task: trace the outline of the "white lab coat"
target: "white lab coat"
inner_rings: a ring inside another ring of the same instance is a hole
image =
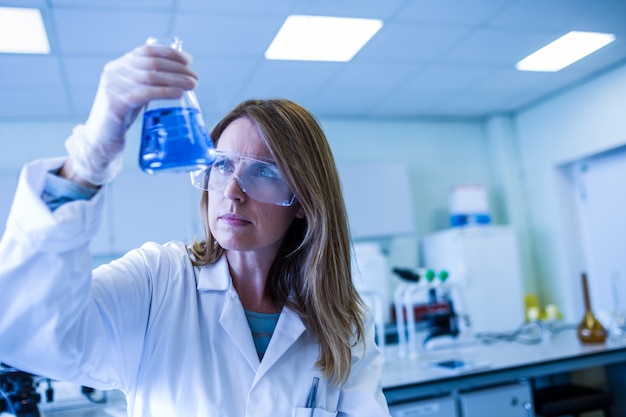
[[[126,392],[129,416],[310,417],[310,409],[304,409],[314,376],[320,377],[315,416],[383,417],[389,414],[380,383],[381,355],[374,342],[373,323],[369,321],[366,328],[366,345],[359,344],[353,348],[352,371],[346,384],[340,388],[332,385],[315,366],[319,351],[314,334],[307,330],[298,316],[287,308],[283,309],[263,361],[259,361],[242,305],[232,283],[225,258],[213,266],[193,267],[182,242],[171,242],[164,245],[149,243],[117,260],[91,272],[88,246],[99,225],[105,192],[101,191],[90,200],[66,203],[52,213],[40,199],[45,172],[61,165],[62,159],[36,161],[23,169],[5,233],[0,244],[0,360],[25,371],[100,389],[119,389]]]

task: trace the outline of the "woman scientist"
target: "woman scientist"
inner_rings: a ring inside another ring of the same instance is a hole
[[[288,100],[251,100],[238,105],[211,131],[218,157],[210,169],[193,176],[193,185],[202,189],[201,210],[206,238],[189,246],[180,242],[148,243],[115,261],[91,271],[89,245],[102,216],[105,187],[120,169],[126,132],[144,105],[154,98],[178,98],[184,90],[194,88],[197,76],[189,67],[189,57],[168,47],[142,46],[105,66],[90,115],[84,125],[76,127],[66,143],[69,157],[35,161],[23,169],[0,248],[0,361],[28,372],[99,389],[120,389],[126,394],[129,416],[328,417],[389,417],[380,382],[381,356],[374,342],[373,325],[351,281],[349,231],[338,176],[329,146],[316,120],[303,108]]]

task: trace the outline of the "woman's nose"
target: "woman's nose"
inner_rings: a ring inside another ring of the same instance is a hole
[[[233,174],[227,181],[224,190],[224,196],[229,199],[236,200],[244,200],[246,196],[245,192],[241,184],[241,180],[237,175]]]

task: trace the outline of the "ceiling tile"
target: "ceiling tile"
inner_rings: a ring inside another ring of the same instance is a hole
[[[194,12],[198,11],[237,14],[263,14],[287,13],[293,6],[293,0],[268,1],[248,0],[209,1],[205,0],[178,0],[177,3],[178,10],[182,12]]]
[[[363,90],[367,90],[385,88],[394,88],[406,80],[410,75],[416,71],[415,65],[386,63],[373,63],[361,62],[359,63],[351,63],[337,73],[337,74],[326,87],[329,88],[358,88]]]
[[[392,25],[384,26],[356,56],[355,60],[403,63],[404,62],[421,62],[439,58],[443,53],[469,35],[468,29],[449,27],[430,27],[400,23]]]
[[[442,115],[453,114],[468,116],[480,117],[484,115],[499,111],[509,111],[505,103],[503,106],[504,99],[502,95],[498,93],[489,94],[489,93],[474,94],[470,93],[460,93],[449,98],[438,104],[433,106],[430,110],[434,115],[438,114]]]
[[[320,15],[325,16],[352,17],[359,18],[374,18],[386,20],[396,14],[406,0],[388,0],[384,1],[374,0],[344,0],[340,1],[332,0],[315,0],[313,1],[299,0],[295,2],[290,14]]]
[[[284,21],[282,17],[268,17],[244,15],[243,16],[221,15],[206,13],[179,13],[174,21],[173,31],[183,40],[184,49],[196,56],[218,55],[224,57],[253,57],[263,58],[264,53]]]
[[[425,68],[421,71],[417,72],[413,77],[404,82],[402,88],[405,90],[426,90],[437,91],[443,94],[464,89],[476,82],[488,76],[490,70],[483,68],[477,68],[458,66],[433,65]]]
[[[70,83],[75,86],[95,88],[98,84],[100,77],[105,65],[109,62],[121,56],[117,54],[104,54],[100,57],[68,57],[63,59],[63,66],[68,79],[72,82]]]
[[[263,61],[257,68],[250,79],[246,81],[245,89],[241,90],[240,95],[254,97],[271,97],[282,96],[289,97],[289,94],[314,94],[327,83],[332,76],[342,67],[342,63],[329,63],[323,62],[307,63],[299,61]]]
[[[514,69],[499,69],[489,71],[487,75],[466,88],[465,91],[474,94],[482,93],[508,95],[515,93],[519,93],[536,89],[535,94],[539,94],[540,90],[535,87],[542,82],[548,82],[558,76],[553,73],[537,72],[530,72],[518,71]]]
[[[3,98],[0,101],[0,113],[1,117],[15,118],[13,117],[28,118],[68,117],[72,115],[67,96],[61,85],[56,87],[29,89],[24,88],[11,90],[9,89],[0,89],[0,96]]]
[[[518,29],[529,30],[548,30],[561,32],[572,30],[584,30],[585,22],[589,21],[590,16],[601,16],[607,8],[609,1],[605,0],[525,0],[514,2],[510,7],[490,22],[492,26],[506,27],[510,30]]]
[[[613,33],[619,36],[623,39],[626,38],[626,1],[622,0],[610,0],[598,1],[601,5],[590,10],[584,16],[576,25],[579,30],[594,31],[600,32]]]
[[[174,6],[177,0],[134,0],[130,1],[126,0],[108,0],[104,2],[101,0],[48,0],[53,7],[79,7],[85,9],[91,8],[102,9],[109,9],[114,8],[127,10],[131,9],[140,10],[144,10],[170,8]]]
[[[417,89],[411,90],[399,89],[381,98],[370,110],[370,114],[374,114],[389,117],[405,117],[419,115],[432,115],[431,108],[445,100],[445,94],[432,90],[421,90]]]
[[[5,7],[16,7],[37,8],[44,9],[47,7],[46,0],[0,0],[0,6]]]
[[[203,113],[215,113],[222,114],[227,112],[240,101],[238,94],[245,80],[249,78],[257,64],[256,60],[233,59],[229,60],[216,60],[201,58],[195,60],[192,66],[199,76],[198,86],[195,91],[202,109]]]
[[[380,94],[379,92],[356,87],[340,87],[325,90],[315,95],[311,98],[307,108],[317,117],[357,116],[366,112],[375,105]]]
[[[442,58],[442,62],[459,64],[461,63],[479,67],[489,67],[514,68],[515,63],[541,47],[552,41],[563,33],[553,32],[532,33],[482,29],[476,31],[454,47]]]
[[[0,89],[7,87],[13,89],[20,87],[25,89],[54,86],[63,86],[62,75],[58,57],[49,55],[0,54],[1,63],[0,68]]]
[[[484,0],[478,1],[456,0],[414,0],[408,1],[397,17],[398,21],[404,22],[460,24],[464,26],[473,26],[483,24],[493,16],[517,1],[515,0]]]
[[[160,36],[168,32],[170,17],[169,13],[161,12],[136,12],[132,11],[123,13],[106,11],[54,10],[53,14],[55,22],[55,27],[58,34],[58,48],[61,53],[93,55],[104,54],[122,54],[145,42],[149,36]]]

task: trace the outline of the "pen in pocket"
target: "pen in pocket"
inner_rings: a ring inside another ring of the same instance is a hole
[[[319,378],[318,377],[314,377],[307,401],[306,407],[311,409],[311,413],[310,416],[313,417],[316,403],[316,395],[319,382]]]

